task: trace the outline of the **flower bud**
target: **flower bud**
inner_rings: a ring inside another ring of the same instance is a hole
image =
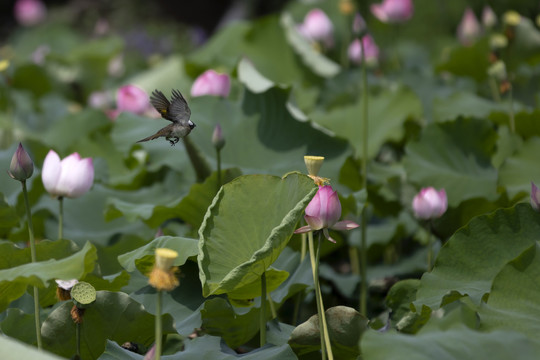
[[[226,74],[220,74],[213,70],[207,70],[196,79],[192,86],[191,90],[191,94],[193,97],[202,96],[208,95],[219,96],[226,98],[229,94],[231,85],[229,76]]]
[[[483,8],[482,17],[482,24],[487,28],[492,28],[497,22],[497,17],[493,10],[490,6],[486,6]]]
[[[349,58],[353,63],[358,64],[362,64],[362,45],[364,46],[366,64],[373,65],[377,63],[379,55],[379,48],[375,43],[371,35],[367,35],[360,39],[355,39],[350,45],[348,49],[348,54]],[[362,44],[360,42],[362,40]]]
[[[145,91],[133,85],[127,85],[118,89],[117,96],[117,107],[118,111],[123,111],[130,112],[136,114],[143,114],[150,106],[149,98]]]
[[[216,124],[216,125],[213,132],[212,139],[212,143],[217,150],[221,150],[224,146],[225,144],[225,140],[223,136],[222,129],[220,125],[221,124]]]
[[[92,186],[94,178],[94,170],[93,163],[91,158],[86,158],[82,159],[78,153],[74,153],[61,160],[57,153],[50,149],[44,161],[42,172],[42,181],[45,188],[53,197],[61,197],[76,198],[81,196],[87,192]]]
[[[473,44],[475,40],[479,37],[481,32],[481,28],[479,23],[474,13],[471,8],[467,8],[465,11],[457,30],[457,36],[462,45],[469,46]]]
[[[303,36],[313,41],[321,42],[327,47],[331,47],[333,44],[333,25],[331,21],[323,10],[316,8],[308,12],[305,17],[303,22],[298,29]]]
[[[34,168],[34,164],[28,154],[24,149],[21,143],[19,143],[18,147],[12,158],[10,166],[8,173],[13,179],[20,181],[24,181],[32,176]]]
[[[428,219],[433,219],[441,217],[447,209],[447,197],[444,188],[438,191],[431,187],[424,188],[414,197],[412,206],[415,216],[419,219],[427,220]]]
[[[534,210],[539,211],[540,211],[540,191],[536,185],[532,182],[531,181],[531,186],[530,203]]]
[[[36,0],[17,0],[14,7],[14,16],[18,23],[24,26],[31,26],[36,25],[44,21],[46,17],[47,13],[47,9],[43,2]]]
[[[367,27],[365,21],[362,16],[358,13],[356,13],[353,21],[352,30],[354,34],[360,37],[362,37],[365,33],[367,29]]]
[[[371,5],[370,9],[374,16],[382,22],[387,23],[400,23],[408,21],[412,16],[414,12],[414,8],[412,0],[383,0],[382,4],[375,4]]]

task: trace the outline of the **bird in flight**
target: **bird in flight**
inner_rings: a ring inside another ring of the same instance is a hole
[[[172,123],[164,127],[152,135],[136,142],[143,142],[155,139],[163,136],[173,146],[182,138],[188,135],[196,125],[190,120],[191,111],[186,101],[179,90],[172,90],[172,97],[170,103],[169,101],[162,92],[156,89],[151,93],[150,102],[161,115],[165,119],[171,121]]]

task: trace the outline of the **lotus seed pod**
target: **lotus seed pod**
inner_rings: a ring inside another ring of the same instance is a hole
[[[84,309],[96,301],[96,291],[94,287],[90,284],[86,282],[80,282],[75,284],[71,290],[71,296],[77,308]]]
[[[155,266],[160,269],[164,271],[168,271],[173,265],[174,261],[178,256],[177,252],[173,250],[165,248],[159,248],[155,250],[156,259]]]
[[[520,14],[515,11],[507,11],[503,16],[503,20],[506,25],[511,26],[516,26],[520,23],[521,19],[521,18]]]
[[[325,158],[321,156],[304,156],[304,159],[306,166],[309,175],[313,176],[317,176],[318,173],[323,163]]]

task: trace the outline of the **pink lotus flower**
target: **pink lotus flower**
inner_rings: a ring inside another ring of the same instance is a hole
[[[416,218],[425,220],[438,218],[442,216],[447,209],[447,196],[444,188],[438,191],[431,187],[424,188],[414,197],[412,205],[414,213]]]
[[[213,70],[207,70],[196,79],[192,86],[191,90],[191,94],[193,97],[209,95],[225,97],[229,95],[231,85],[229,76],[226,74],[222,74],[218,73]]]
[[[540,192],[537,186],[532,182],[531,183],[531,190],[530,199],[531,205],[535,211],[540,211]]]
[[[56,151],[50,150],[44,161],[42,172],[42,180],[45,188],[53,197],[61,197],[76,198],[81,196],[87,192],[92,186],[94,178],[94,169],[92,159],[88,158],[81,159],[79,153],[74,153],[61,160]]]
[[[71,290],[72,287],[79,282],[77,279],[73,279],[71,280],[55,280],[55,281],[57,284],[57,286],[63,289],[68,291]]]
[[[40,23],[46,18],[47,12],[46,5],[45,7],[44,3],[38,0],[17,0],[14,7],[14,16],[18,23],[24,26],[32,26]]]
[[[387,23],[400,23],[408,21],[412,17],[414,10],[412,0],[383,0],[382,4],[373,4],[370,9],[374,16],[382,22]]]
[[[457,36],[462,45],[469,46],[473,44],[476,39],[480,36],[481,31],[481,27],[474,13],[471,8],[467,8],[465,11],[457,30]]]
[[[145,91],[133,85],[127,85],[120,88],[117,93],[117,110],[120,112],[124,111],[129,112],[136,114],[142,114],[146,112],[150,106],[149,98]]]
[[[363,44],[365,52],[365,58],[367,63],[373,63],[377,62],[379,55],[379,48],[375,43],[371,35],[366,35],[361,40]],[[357,64],[361,64],[362,60],[362,49],[360,39],[355,39],[350,45],[348,49],[348,54],[349,58],[352,62]]]
[[[333,25],[331,21],[328,17],[325,12],[317,8],[313,9],[307,13],[302,24],[298,28],[299,32],[305,37],[313,41],[322,42],[325,46],[330,47],[333,45]]]
[[[336,243],[329,235],[328,228],[336,230],[350,230],[360,226],[352,221],[338,221],[341,215],[341,206],[337,192],[333,190],[331,186],[319,186],[319,190],[305,209],[305,219],[308,225],[298,229],[293,233],[304,233],[312,231],[323,230],[324,236],[330,241]]]
[[[8,171],[9,176],[16,180],[20,181],[24,181],[32,176],[34,168],[34,165],[30,157],[23,147],[20,142],[17,149],[12,158],[9,170]]]

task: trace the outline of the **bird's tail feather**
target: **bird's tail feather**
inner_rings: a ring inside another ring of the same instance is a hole
[[[152,140],[153,140],[160,137],[161,136],[162,136],[161,134],[157,133],[155,134],[145,138],[138,141],[136,142],[138,143],[147,141]]]

